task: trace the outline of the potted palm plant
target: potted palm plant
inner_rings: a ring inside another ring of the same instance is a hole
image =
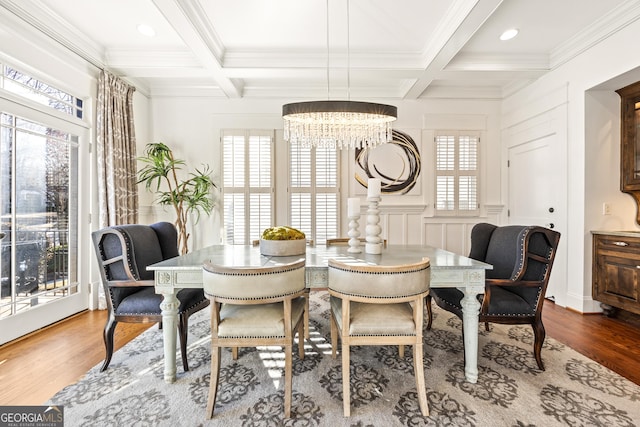
[[[188,178],[182,179],[178,178],[179,172],[186,163],[182,160],[175,158],[171,149],[162,142],[147,143],[145,150],[145,155],[137,159],[146,165],[138,171],[138,183],[145,183],[146,190],[156,193],[157,197],[156,202],[164,206],[172,206],[177,214],[175,223],[178,233],[178,246],[181,254],[186,254],[188,250],[188,240],[190,235],[187,229],[189,214],[195,213],[194,225],[199,221],[201,213],[210,214],[215,206],[212,196],[212,190],[217,187],[210,176],[211,172],[208,165],[203,165],[203,169],[197,169],[189,174]]]

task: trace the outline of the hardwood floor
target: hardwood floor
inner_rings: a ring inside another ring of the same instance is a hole
[[[543,310],[543,321],[548,335],[579,352],[589,358],[605,366],[637,384],[640,385],[640,316],[627,312],[620,312],[618,318],[611,318],[598,314],[580,314],[546,301]],[[542,355],[544,361],[544,349]]]
[[[106,318],[106,311],[88,311],[72,317],[18,341],[0,347],[0,405],[41,405],[62,388],[79,380],[89,369],[102,361],[104,356],[102,332]],[[598,315],[584,315],[565,309],[547,301],[543,313],[543,319],[548,335],[636,383],[640,385],[640,317],[625,312],[620,318],[613,319]],[[116,350],[152,325],[146,324],[118,324],[115,336]]]
[[[102,335],[107,316],[106,310],[83,312],[14,342],[0,346],[0,405],[38,405],[42,404],[67,385],[77,382],[89,369],[104,360],[104,345]],[[115,349],[118,349],[142,332],[153,325],[143,324],[119,323],[116,329],[114,340]]]

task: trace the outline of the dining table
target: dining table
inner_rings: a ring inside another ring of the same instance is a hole
[[[421,245],[389,245],[382,249],[382,254],[367,254],[362,246],[360,253],[349,252],[349,246],[338,246],[310,245],[306,247],[306,253],[293,256],[272,256],[262,255],[258,245],[231,245],[223,244],[210,246],[148,266],[148,270],[154,271],[154,280],[155,292],[164,296],[161,304],[164,357],[164,380],[169,383],[176,381],[176,355],[178,312],[179,302],[177,296],[179,290],[185,288],[203,288],[203,264],[207,262],[232,267],[248,267],[269,266],[293,262],[301,258],[305,258],[305,279],[307,288],[328,288],[328,260],[333,258],[349,262],[361,262],[374,265],[391,266],[417,262],[426,257],[430,259],[430,288],[456,288],[465,293],[461,303],[463,315],[462,319],[464,331],[465,377],[468,382],[476,384],[478,377],[478,318],[480,306],[477,296],[484,292],[485,270],[492,269],[491,265],[451,252],[436,247]]]

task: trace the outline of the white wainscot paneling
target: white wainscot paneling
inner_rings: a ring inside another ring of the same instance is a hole
[[[423,242],[424,244],[444,249],[448,251],[463,255],[468,255],[470,248],[470,238],[471,230],[475,224],[482,222],[487,222],[486,218],[472,217],[474,218],[423,218]]]
[[[422,218],[426,205],[394,205],[392,206],[380,206],[380,225],[382,228],[382,236],[387,239],[388,244],[421,244],[421,228]]]

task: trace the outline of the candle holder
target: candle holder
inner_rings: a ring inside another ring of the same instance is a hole
[[[369,206],[367,212],[366,241],[365,248],[365,252],[369,254],[381,254],[382,250],[381,228],[379,225],[380,220],[378,207],[380,199],[380,197],[368,197]]]
[[[349,228],[348,235],[350,238],[348,242],[349,246],[347,252],[352,253],[361,253],[359,237],[360,233],[358,229],[359,227],[359,221],[360,215],[349,216]]]

